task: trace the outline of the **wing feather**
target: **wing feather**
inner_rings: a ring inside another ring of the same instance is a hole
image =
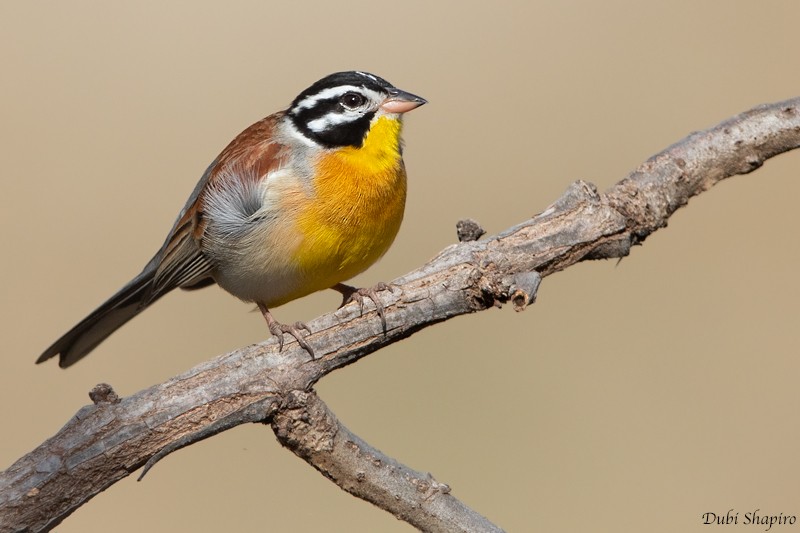
[[[176,288],[194,289],[214,284],[214,266],[202,249],[202,242],[207,225],[204,214],[205,205],[223,177],[232,178],[229,170],[238,165],[247,170],[241,175],[258,179],[281,165],[282,146],[273,140],[274,129],[285,113],[281,112],[270,116],[250,126],[230,143],[206,170],[181,211],[161,248],[145,267],[139,275],[50,346],[38,359],[37,364],[58,355],[60,367],[70,366],[86,355],[116,330],[166,293]]]

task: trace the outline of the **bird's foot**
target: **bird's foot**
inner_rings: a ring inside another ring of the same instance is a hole
[[[293,337],[303,349],[307,351],[313,359],[315,354],[313,350],[305,339],[305,334],[301,331],[304,330],[310,334],[311,330],[305,323],[299,322],[292,324],[283,324],[277,321],[266,307],[259,303],[258,306],[267,323],[270,333],[278,338],[279,346],[279,351],[283,351],[284,339],[283,335],[287,333]]]
[[[331,288],[343,294],[343,300],[340,308],[354,301],[359,303],[362,316],[364,309],[364,298],[368,298],[374,303],[377,313],[380,318],[384,334],[387,332],[387,326],[384,307],[377,293],[379,291],[386,290],[393,291],[394,286],[383,282],[379,282],[374,286],[370,288],[357,288],[341,283],[337,284]]]

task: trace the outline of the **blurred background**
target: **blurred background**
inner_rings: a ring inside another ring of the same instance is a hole
[[[121,396],[131,394],[227,351],[268,337],[261,315],[217,288],[170,295],[111,337],[88,358],[69,370],[33,363],[44,348],[135,275],[156,251],[205,167],[236,134],[256,120],[288,105],[298,92],[329,72],[347,69],[369,70],[431,102],[407,117],[405,134],[410,186],[405,223],[389,255],[354,282],[364,286],[401,276],[455,241],[455,221],[474,217],[492,235],[541,211],[579,177],[606,189],[654,153],[688,135],[755,106],[800,95],[796,26],[800,4],[729,1],[649,3],[635,2],[324,2],[231,2],[3,2],[0,6],[0,151],[4,165],[0,188],[3,356],[0,360],[0,470],[55,433],[88,400],[87,393],[97,382],[109,382]],[[622,262],[583,263],[544,280],[537,304],[520,314],[507,307],[442,323],[323,379],[318,391],[349,428],[385,453],[450,485],[456,496],[509,531],[704,531],[701,514],[728,511],[798,515],[800,354],[797,199],[800,195],[800,152],[774,158],[752,175],[733,178],[691,202]],[[277,444],[269,428],[254,425],[235,429],[167,457],[141,484],[128,477],[91,501],[58,527],[58,532],[259,531],[405,532],[412,528],[343,492]],[[281,321],[309,320],[336,307],[340,297],[330,290],[277,309]]]

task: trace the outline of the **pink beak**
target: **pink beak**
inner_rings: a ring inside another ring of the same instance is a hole
[[[388,98],[386,98],[380,106],[382,110],[388,113],[402,114],[412,110],[428,102],[425,99],[407,92],[397,89],[392,89]]]

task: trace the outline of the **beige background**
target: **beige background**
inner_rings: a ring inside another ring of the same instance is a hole
[[[355,68],[372,71],[431,101],[407,119],[406,134],[410,189],[405,225],[389,255],[356,281],[363,285],[400,276],[455,240],[454,223],[473,216],[493,234],[545,208],[577,177],[606,188],[653,153],[695,131],[756,105],[800,95],[797,26],[800,4],[790,2],[674,1],[659,6],[640,2],[302,2],[215,2],[63,3],[3,2],[0,6],[0,147],[3,164],[0,188],[3,355],[0,359],[0,469],[54,433],[83,404],[92,385],[106,380],[125,396],[231,349],[266,338],[261,316],[217,288],[170,295],[69,371],[32,362],[47,345],[138,272],[159,245],[204,168],[237,132],[288,103],[300,90],[330,71]],[[317,389],[347,425],[378,448],[452,486],[454,494],[510,531],[710,531],[699,518],[706,511],[800,514],[798,440],[800,349],[797,199],[800,195],[800,152],[779,157],[752,175],[732,179],[694,201],[624,261],[583,264],[545,280],[537,304],[521,315],[506,308],[443,323],[322,380]],[[59,532],[220,531],[411,531],[408,526],[339,490],[277,444],[268,428],[244,426],[168,457],[141,484],[127,478],[90,502],[58,528]],[[310,319],[336,306],[338,295],[314,295],[277,310],[282,321]]]

